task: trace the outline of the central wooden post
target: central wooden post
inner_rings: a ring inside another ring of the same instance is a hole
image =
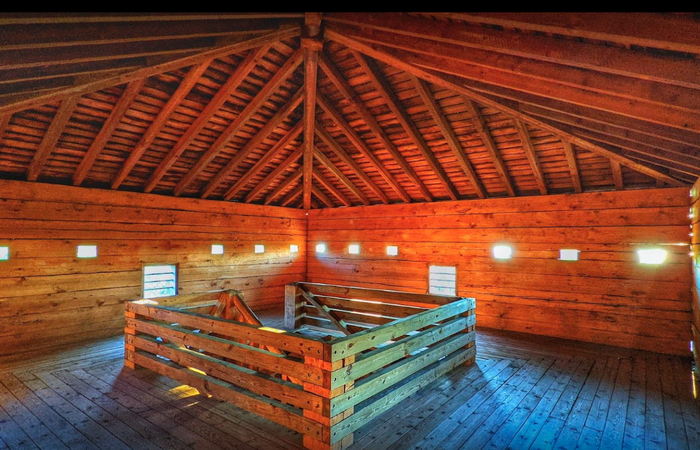
[[[320,28],[321,20],[321,13],[306,13],[304,30],[301,41],[304,58],[304,84],[305,100],[304,107],[303,176],[303,209],[310,209],[311,205],[314,147],[317,76],[319,53],[323,45]]]

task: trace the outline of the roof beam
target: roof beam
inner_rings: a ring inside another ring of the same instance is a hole
[[[284,180],[267,195],[264,201],[264,205],[268,205],[286,189],[293,184],[302,177],[303,173],[302,168],[299,168],[288,177]],[[280,165],[280,167],[278,167],[279,171],[275,171],[274,176],[269,176],[270,180],[274,179],[281,173],[289,167]],[[299,151],[294,153],[295,159],[301,158],[302,152],[300,148]]]
[[[467,108],[473,119],[472,122],[478,134],[491,158],[492,162],[498,173],[504,186],[506,192],[511,196],[515,196],[516,194],[512,181],[507,171],[507,169],[498,149],[489,131],[487,123],[479,110],[479,106],[468,98],[465,98],[464,101]]]
[[[700,53],[700,36],[698,32],[698,22],[690,17],[655,13],[629,12],[620,13],[570,12],[560,12],[552,13],[542,12],[532,13],[490,12],[488,13],[438,13],[434,15],[465,21],[489,24],[570,36],[613,42],[627,46],[633,45],[689,53]]]
[[[157,185],[162,178],[186,149],[195,139],[204,128],[208,122],[232,95],[235,90],[251,72],[269,49],[267,45],[256,50],[251,51],[224,83],[220,87],[203,110],[199,113],[194,121],[187,129],[177,142],[160,163],[147,182],[145,187],[144,192],[151,192]]]
[[[208,149],[203,153],[195,164],[185,175],[176,186],[174,191],[175,195],[180,195],[196,178],[220,153],[230,141],[253,116],[268,100],[287,78],[291,75],[301,62],[302,53],[298,50],[284,63],[236,117],[221,133]]]
[[[450,78],[427,71],[405,62],[382,51],[377,50],[370,45],[364,44],[354,39],[339,34],[329,29],[326,32],[328,38],[378,59],[434,84],[453,91],[480,103],[494,108],[513,118],[518,118],[536,127],[552,133],[565,140],[580,147],[609,158],[616,159],[622,164],[654,178],[658,178],[673,186],[679,186],[684,185],[669,175],[644,165],[589,141],[565,132],[542,121],[529,116],[465,87],[460,81],[454,81]]]
[[[8,104],[0,105],[0,114],[20,111],[35,106],[58,101],[71,96],[81,95],[114,86],[124,84],[137,79],[145,78],[155,75],[176,70],[216,58],[243,52],[252,49],[271,44],[280,40],[292,38],[299,35],[300,27],[293,27],[250,39],[246,39],[230,44],[221,46],[194,54],[142,68],[134,71],[101,78],[87,83],[83,83],[43,95],[34,96],[30,98],[22,99]]]
[[[365,173],[351,156],[337,143],[333,137],[324,130],[320,123],[317,122],[316,127],[316,132],[326,146],[330,148],[342,162],[351,167],[354,173],[378,196],[383,203],[389,203],[389,199],[386,195]]]
[[[166,122],[170,115],[191,90],[208,67],[212,60],[210,59],[202,62],[191,68],[178,87],[173,93],[165,104],[160,110],[130,154],[113,180],[111,185],[112,189],[117,189],[123,182],[138,161],[149,147]]]
[[[279,206],[286,207],[298,198],[302,196],[302,189],[301,187],[298,189],[290,191],[287,195],[280,200]]]
[[[419,144],[417,134],[412,133],[412,127],[404,113],[398,106],[390,94],[391,90],[377,70],[361,53],[350,50],[365,75],[368,76],[378,93],[383,99],[407,134],[409,139],[413,140],[420,153],[428,160],[428,164],[445,186],[445,180],[441,178],[438,167],[430,162],[425,149]],[[419,189],[427,201],[433,201],[432,195],[425,185],[412,168],[405,160],[399,151],[383,130],[380,133],[382,140],[387,147],[392,149],[391,153],[400,156],[397,160],[404,171]],[[451,197],[455,194],[447,188]]]
[[[290,113],[300,105],[303,99],[303,92],[299,90],[257,133],[243,146],[213,178],[207,185],[202,195],[202,198],[210,197],[215,191],[238,166],[245,158],[261,144],[263,140],[269,136],[287,117]],[[231,197],[225,197],[226,201]]]
[[[301,45],[303,49],[304,63],[304,113],[303,120],[304,126],[303,155],[303,209],[311,209],[311,203],[313,168],[313,160],[315,147],[314,143],[315,135],[314,129],[315,125],[319,51],[322,49],[323,44],[320,27],[321,23],[321,15],[317,13],[306,13]]]
[[[145,79],[132,81],[128,84],[95,138],[91,144],[73,176],[73,185],[80,185],[84,181],[92,167],[100,152],[104,147],[118,125],[136,97],[144,85]]]
[[[77,97],[70,97],[62,101],[58,109],[42,139],[34,155],[27,172],[27,181],[36,181],[45,165],[53,149],[58,141],[76,106],[79,98]]]
[[[318,170],[314,170],[313,173],[314,178],[327,190],[334,196],[345,206],[352,206],[352,204],[342,192],[338,189],[331,183],[322,176]],[[317,186],[313,186],[314,194],[317,194],[316,187]],[[332,201],[329,207],[334,207]],[[316,196],[320,199],[322,198],[319,195]],[[322,199],[323,203],[328,203],[327,202]],[[319,190],[318,193],[323,194]]]
[[[280,151],[290,144],[300,135],[303,130],[302,123],[299,122],[266,152],[251,168],[247,170],[243,176],[238,180],[234,184],[224,195],[224,199],[230,200],[254,178],[278,153]]]
[[[413,76],[415,85],[422,100],[428,109],[428,111],[440,129],[443,136],[458,163],[469,180],[476,193],[479,198],[486,198],[486,192],[479,178],[454,131],[431,92],[427,82]]]
[[[302,149],[301,147],[294,150],[274,169],[248,193],[246,195],[245,202],[250,202],[257,197],[258,194],[266,188],[278,177],[302,156]],[[276,195],[273,196],[271,192],[265,199],[265,204],[269,204]],[[296,171],[301,174],[301,169]],[[279,193],[276,189],[273,193],[275,192]]]
[[[531,166],[540,194],[546,195],[548,192],[544,175],[541,167],[533,144],[530,137],[526,124],[521,121],[522,120],[514,119],[514,125],[518,132],[518,135],[521,141],[523,150]]]
[[[343,133],[358,151],[361,155],[368,159],[376,169],[382,177],[396,192],[405,202],[410,202],[411,198],[396,180],[392,174],[386,169],[384,165],[371,151],[353,128],[347,122],[325,97],[320,93],[318,93],[317,100],[322,109],[330,116],[338,127],[340,127]]]
[[[335,177],[339,179],[344,186],[348,189],[365,205],[369,205],[370,203],[366,196],[362,192],[362,191],[355,186],[345,175],[327,156],[317,149],[314,155],[316,159],[332,173]]]
[[[370,61],[366,60],[362,55],[355,53],[355,58],[360,61],[361,66],[373,82],[379,93],[406,133],[408,137],[416,147],[447,192],[449,197],[453,200],[459,199],[459,194],[432,151],[428,146],[420,132],[400,103],[400,101],[394,93],[392,88],[377,66]],[[411,76],[415,82],[416,78]]]
[[[571,176],[573,186],[576,193],[581,193],[582,189],[581,180],[575,153],[573,147],[570,143],[566,141],[562,141],[564,151]]]
[[[564,101],[654,123],[685,130],[700,131],[700,114],[696,108],[689,109],[693,101],[700,101],[697,91],[679,88],[689,94],[680,94],[681,99],[678,103],[687,103],[683,108],[672,104],[663,104],[638,97],[622,96],[615,94],[597,92],[586,86],[577,87],[568,85],[565,78],[555,81],[548,80],[544,81],[534,77],[514,74],[498,69],[485,68],[469,63],[453,60],[436,55],[419,55],[401,50],[378,46],[391,52],[394,56],[408,63],[467,79],[516,90],[530,94],[543,96],[556,100]],[[651,92],[663,90],[663,85],[656,83]],[[612,80],[609,84],[616,85]],[[588,80],[586,76],[584,83]]]
[[[378,29],[439,42],[445,42],[472,48],[487,50],[566,65],[682,86],[694,89],[700,88],[700,75],[697,63],[691,59],[674,57],[572,40],[554,39],[550,37],[524,33],[491,29],[476,25],[432,20],[399,13],[360,13],[338,13],[326,15],[327,31],[337,22],[368,28]]]
[[[330,208],[335,207],[335,203],[326,195],[315,185],[312,185],[312,193],[321,203]],[[314,172],[314,176],[318,179],[320,175]],[[309,208],[304,208],[307,209]]]

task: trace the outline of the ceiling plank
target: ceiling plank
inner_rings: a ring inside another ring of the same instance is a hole
[[[332,173],[335,177],[339,179],[344,186],[348,189],[365,205],[369,205],[370,203],[366,196],[362,192],[362,191],[353,184],[345,175],[327,156],[317,149],[314,155],[316,159]]]
[[[352,206],[352,204],[346,196],[323,176],[318,170],[313,170],[313,177],[327,190],[335,197],[345,206]],[[319,190],[318,192],[316,186],[313,186],[314,194],[324,194]],[[330,208],[335,206],[331,201]],[[319,195],[316,196],[320,199],[322,198]],[[327,199],[329,197],[324,197]],[[324,203],[326,203],[323,199]]]
[[[575,145],[606,157],[615,159],[630,168],[655,178],[661,179],[672,186],[682,186],[683,183],[664,173],[646,166],[594,143],[565,132],[542,121],[529,116],[478,93],[466,87],[458,81],[454,81],[446,76],[433,73],[419,68],[383,52],[375,49],[370,45],[364,44],[354,39],[336,33],[330,29],[326,29],[326,34],[328,38],[342,44],[353,48],[374,58],[405,71],[434,84],[456,92],[480,103],[494,108],[513,118],[518,118],[538,128],[551,132],[560,138],[566,140]]]
[[[399,13],[392,14],[372,13],[334,13],[325,15],[327,33],[337,21],[361,27],[379,29],[416,37],[519,56],[582,68],[661,82],[696,89],[700,88],[700,71],[695,60],[590,43],[572,40],[556,39],[547,36],[492,29],[477,25],[432,20]]]
[[[620,163],[614,160],[610,160],[612,176],[613,176],[613,181],[616,189],[624,189],[624,184],[622,172]]]
[[[351,49],[351,52],[356,60],[360,65],[362,72],[369,77],[378,93],[384,100],[399,121],[404,126],[404,130],[408,133],[409,124],[402,121],[402,114],[392,100],[388,93],[392,90],[384,84],[381,75],[377,71],[362,54]],[[372,116],[372,121],[377,126],[369,126],[373,131],[378,134],[384,144],[390,151],[406,174],[413,182],[427,201],[432,201],[433,197],[429,190],[401,154],[384,130],[380,128],[376,120]],[[425,157],[425,152],[419,148],[419,152]],[[435,166],[431,166],[434,171],[438,169]],[[439,172],[435,174],[440,178]],[[409,139],[411,138],[409,133]]]
[[[383,203],[387,204],[389,203],[389,199],[386,195],[369,177],[360,167],[357,163],[335,140],[330,134],[324,130],[321,124],[317,122],[315,130],[320,139],[325,143],[338,158],[352,169],[354,174],[360,178],[380,199]]]
[[[575,152],[572,145],[567,141],[562,141],[564,151],[571,176],[574,189],[576,193],[582,193],[582,188],[579,170],[576,158]]]
[[[490,12],[488,13],[438,13],[434,15],[458,20],[496,25],[591,39],[613,42],[627,46],[633,45],[689,53],[700,53],[700,36],[698,32],[699,22],[690,17],[657,13],[635,12],[614,13],[578,12],[558,12],[554,13],[544,12],[530,13]]]
[[[420,79],[414,77],[414,81],[421,99],[426,106],[433,119],[438,126],[449,147],[463,171],[469,180],[476,193],[479,198],[486,198],[486,191],[454,131],[431,92],[427,83]]]
[[[177,142],[160,163],[147,182],[143,192],[151,192],[158,184],[161,179],[205,127],[211,118],[224,104],[232,95],[235,90],[251,72],[268,51],[270,47],[267,45],[249,52],[245,59],[239,63],[235,70],[223,84],[218,89],[203,110],[199,113],[194,121],[187,129]]]
[[[287,133],[268,150],[251,168],[247,170],[241,178],[235,182],[233,186],[224,194],[224,199],[229,200],[233,198],[239,192],[264,168],[268,165],[273,158],[277,156],[279,151],[283,150],[286,146],[290,144],[300,135],[303,130],[302,122],[300,121]]]
[[[73,185],[81,185],[89,173],[100,152],[104,147],[127,111],[145,83],[145,79],[132,81],[128,84],[95,138],[77,168],[73,178]]]
[[[299,168],[284,180],[267,195],[264,201],[265,206],[269,204],[282,192],[302,177],[303,173],[302,168]],[[289,164],[282,163],[262,181],[266,184],[257,191],[258,193],[273,180],[279,176],[282,172],[288,168]],[[294,162],[302,156],[302,149],[300,148],[290,155],[286,160]],[[253,199],[257,193],[253,196],[253,191],[246,196],[246,202],[251,201],[247,198]]]
[[[516,194],[512,181],[507,171],[507,169],[498,149],[491,135],[486,122],[480,111],[478,105],[468,98],[464,98],[464,102],[473,119],[472,122],[478,134],[490,156],[491,160],[499,175],[504,186],[505,191],[511,196],[515,196]]]
[[[377,66],[363,57],[362,55],[355,53],[355,58],[360,61],[360,64],[364,72],[368,74],[379,94],[383,98],[385,103],[390,109],[409,138],[426,161],[428,165],[447,192],[449,197],[453,200],[459,199],[459,194],[432,151],[429,147],[418,129],[401,105],[399,100],[394,93],[392,88]],[[415,83],[416,78],[411,76]]]
[[[174,192],[176,196],[181,194],[213,160],[217,157],[230,141],[253,116],[268,100],[278,89],[287,78],[291,75],[301,62],[302,56],[301,51],[296,51],[275,73],[238,115],[221,133],[205,152],[203,153],[195,164],[176,185]]]
[[[27,173],[27,181],[33,181],[37,180],[49,157],[51,152],[57,143],[77,104],[79,97],[70,97],[63,100],[60,105],[47,130],[43,136],[30,164]]]
[[[35,106],[58,101],[71,96],[81,95],[110,87],[127,83],[134,80],[176,70],[216,58],[249,50],[298,36],[300,31],[300,27],[293,27],[250,39],[243,39],[238,42],[217,47],[191,55],[164,62],[114,76],[109,76],[63,89],[43,95],[38,95],[0,106],[0,114],[17,112]]]
[[[211,180],[203,190],[202,198],[210,197],[216,190],[249,154],[256,149],[262,142],[266,138],[303,102],[303,90],[300,89],[271,119],[267,121],[263,127],[247,142],[237,152],[215,176]]]
[[[337,126],[340,127],[343,133],[363,157],[369,160],[382,177],[405,202],[411,202],[411,198],[390,172],[386,168],[382,162],[374,155],[357,133],[347,122],[325,97],[320,91],[317,96],[317,100],[322,109],[329,115]]]
[[[213,21],[237,19],[268,19],[299,18],[303,17],[303,13],[289,12],[282,13],[278,12],[250,13],[186,13],[182,14],[178,13],[82,13],[26,13],[4,13],[0,20],[0,25],[49,24],[103,23],[118,22],[151,22],[155,20],[160,21],[189,21],[193,20],[204,21]]]
[[[119,172],[112,181],[111,188],[116,190],[123,182],[151,144],[166,122],[170,115],[187,95],[208,67],[212,60],[208,59],[192,67],[176,89],[151,123],[122,166]]]
[[[546,182],[542,169],[529,133],[526,124],[519,120],[515,119],[514,124],[518,132],[518,135],[521,141],[523,150],[524,151],[532,169],[540,194],[545,195],[548,193]]]
[[[620,108],[621,98],[677,110],[695,112],[700,101],[700,94],[698,90],[620,75],[607,73],[491,51],[472,48],[384,31],[335,24],[335,29],[364,41],[385,47],[387,52],[402,51],[394,55],[419,66],[418,60],[437,69],[454,72],[461,70],[465,73],[456,75],[466,78],[478,79],[489,76],[490,80],[498,80],[503,83],[509,80],[515,80],[524,85],[535,85],[539,90],[548,85],[554,86],[563,85],[559,92],[570,92],[570,87],[615,97],[619,99],[613,104]],[[442,67],[442,63],[447,63],[447,67]],[[589,95],[580,98],[590,99]],[[478,76],[480,69],[484,73]]]
[[[300,147],[295,149],[276,167],[252,189],[245,195],[245,201],[249,202],[255,199],[258,195],[261,192],[266,188],[278,177],[301,157],[302,152],[302,148]],[[301,169],[297,172],[301,173]]]

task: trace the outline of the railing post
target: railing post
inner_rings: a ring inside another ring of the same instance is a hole
[[[300,325],[302,315],[301,308],[300,294],[299,290],[295,284],[289,284],[285,286],[285,304],[284,323],[285,327],[291,330],[296,330]]]
[[[136,333],[136,329],[125,326],[124,331],[125,346],[124,351],[124,367],[132,369],[136,369],[136,365],[134,361],[134,357],[135,347],[132,341]],[[136,319],[136,314],[129,310],[129,303],[125,303],[125,320],[132,319]]]

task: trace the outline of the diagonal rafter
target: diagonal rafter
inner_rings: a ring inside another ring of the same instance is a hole
[[[317,97],[319,105],[333,120],[341,129],[343,133],[363,157],[367,158],[372,164],[382,177],[397,193],[405,202],[410,202],[411,198],[390,172],[386,168],[382,162],[376,157],[357,133],[323,95],[320,92]]]
[[[58,141],[76,106],[78,101],[78,97],[69,97],[62,101],[46,132],[43,137],[27,171],[27,181],[36,181],[45,165],[53,148]]]
[[[177,70],[216,58],[243,52],[280,41],[298,36],[300,32],[300,27],[292,27],[251,38],[243,37],[241,41],[217,47],[191,55],[141,68],[136,70],[100,78],[86,83],[82,83],[45,94],[24,98],[8,104],[0,105],[0,114],[7,113],[12,113],[40,105],[45,104],[127,83],[137,79],[145,78],[164,73]]]
[[[352,206],[352,205],[348,198],[338,189],[323,176],[318,170],[313,170],[313,177],[327,190],[335,197],[345,206]],[[335,205],[329,205],[332,207]]]
[[[380,50],[376,49],[372,44],[365,44],[353,38],[338,33],[330,28],[325,30],[327,38],[395,67],[405,71],[433,84],[452,90],[473,100],[498,110],[511,117],[520,119],[535,127],[551,132],[560,138],[585,149],[614,160],[632,169],[654,178],[659,179],[673,186],[683,186],[682,182],[658,170],[651,168],[587,140],[561,130],[540,120],[518,111],[486,96],[478,93],[464,86],[460,80],[453,77],[441,75],[416,67]]]
[[[254,199],[290,166],[296,162],[302,155],[302,148],[297,148],[291,153],[274,169],[246,195],[245,200],[247,203]],[[266,197],[265,204],[267,204],[284,189],[279,190],[275,190]],[[297,172],[301,173],[301,169]]]
[[[160,163],[147,182],[144,191],[151,192],[157,185],[161,179],[204,128],[209,121],[231,96],[233,92],[251,72],[262,58],[268,51],[271,46],[267,45],[250,52],[238,66],[233,73],[220,87],[203,110],[198,114],[196,119],[188,128],[175,145]]]
[[[235,135],[240,131],[243,126],[278,89],[285,80],[291,75],[301,62],[301,52],[297,51],[287,60],[231,123],[226,128],[199,159],[192,169],[189,170],[183,178],[176,186],[174,191],[175,195],[181,195],[182,193],[226,146]]]
[[[567,163],[571,176],[575,192],[578,193],[582,192],[582,188],[579,170],[578,165],[576,159],[575,152],[572,145],[566,141],[562,141]]]
[[[187,95],[209,66],[213,59],[208,59],[191,68],[180,84],[162,108],[132,151],[120,170],[113,180],[111,185],[112,189],[116,189],[120,186],[136,164],[150,146],[174,110]]]
[[[354,173],[380,198],[383,203],[389,203],[389,200],[385,193],[369,178],[350,155],[335,141],[331,135],[327,133],[318,122],[316,125],[316,133],[320,138],[338,157],[341,161],[353,169]]]
[[[415,84],[419,94],[427,108],[429,112],[440,129],[448,145],[463,171],[470,181],[476,192],[479,198],[486,198],[486,192],[477,174],[467,156],[456,135],[431,92],[426,82],[418,78],[414,77]]]
[[[299,90],[256,134],[252,137],[214,177],[206,186],[201,198],[206,198],[212,195],[214,192],[250,153],[256,149],[262,142],[266,138],[286,119],[289,114],[300,105],[303,100],[302,90]]]
[[[263,157],[261,158],[249,169],[245,173],[240,179],[236,181],[232,187],[225,193],[224,198],[228,200],[232,198],[252,180],[277,154],[281,150],[291,143],[300,135],[303,130],[301,121],[299,122],[267,151]]]
[[[516,118],[513,123],[518,132],[518,135],[522,143],[523,151],[524,151],[532,169],[539,190],[542,195],[546,195],[548,192],[544,175],[528,131],[526,124]]]
[[[464,98],[465,104],[473,119],[473,123],[479,136],[488,152],[494,165],[502,181],[506,191],[511,197],[516,195],[512,181],[507,171],[505,164],[495,143],[489,131],[486,121],[479,110],[479,106],[468,98]]]
[[[298,189],[293,189],[280,199],[278,206],[286,207],[287,206],[302,196],[302,187],[300,182]],[[299,175],[295,180],[296,181],[300,180],[302,175],[301,169]]]
[[[318,161],[330,171],[334,176],[340,180],[343,185],[347,187],[364,205],[369,205],[369,201],[359,188],[358,189],[327,156],[317,149],[314,155]]]
[[[296,182],[302,177],[303,173],[302,169],[299,168],[289,176],[285,179],[267,195],[264,201],[264,204],[267,205],[271,203],[286,189],[292,185]],[[287,165],[281,166],[277,168],[281,169],[273,175],[275,176],[268,177],[272,180],[276,178],[281,172],[287,168]],[[293,155],[295,160],[300,158],[302,154],[301,149]]]
[[[392,112],[409,139],[423,157],[432,171],[443,186],[452,200],[459,199],[459,194],[432,151],[427,144],[420,132],[403,107],[388,81],[376,65],[357,52],[353,52],[354,58],[359,61],[362,69],[370,78],[378,93]],[[408,75],[415,81],[415,77]]]
[[[327,207],[331,208],[335,207],[335,203],[315,185],[313,183],[312,185],[311,192],[319,201]],[[318,176],[315,174],[314,172],[314,176]]]
[[[100,130],[96,137],[91,144],[76,170],[73,179],[73,185],[80,185],[84,181],[101,151],[131,105],[145,83],[145,79],[131,81],[127,86]]]

